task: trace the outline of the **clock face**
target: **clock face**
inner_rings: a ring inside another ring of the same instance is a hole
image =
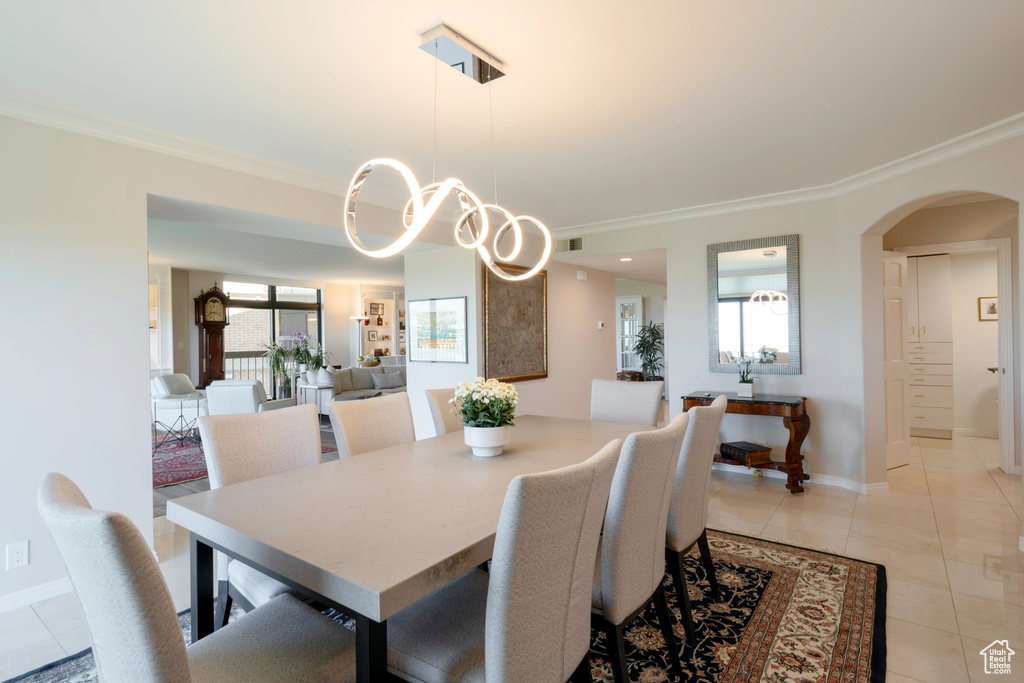
[[[207,322],[224,322],[224,311],[222,302],[219,299],[213,298],[206,301],[204,317]]]

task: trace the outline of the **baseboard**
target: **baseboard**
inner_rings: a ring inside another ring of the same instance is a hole
[[[917,437],[950,440],[952,439],[953,430],[922,428],[910,428],[910,437]]]
[[[889,489],[888,483],[879,483],[865,484],[843,477],[810,473],[810,478],[805,484],[816,484],[837,487],[856,492],[865,495],[883,493],[888,493]],[[740,465],[731,465],[723,463],[713,463],[713,469],[736,473],[752,473],[752,470]],[[777,470],[764,469],[760,470],[766,478],[787,479],[787,474]]]
[[[74,590],[69,578],[65,577],[60,579],[19,591],[6,595],[0,596],[0,615],[45,600],[65,594]]]
[[[991,431],[971,429],[961,428],[956,428],[952,431],[956,434],[961,436],[974,437],[991,438],[995,439],[999,438],[998,431]]]

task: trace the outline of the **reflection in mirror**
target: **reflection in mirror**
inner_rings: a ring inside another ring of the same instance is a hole
[[[799,349],[799,324],[798,239],[795,235],[709,245],[708,263],[709,277],[710,360],[712,371],[736,372],[735,360],[744,357],[753,358],[759,363],[753,367],[754,374],[798,374],[800,370]]]

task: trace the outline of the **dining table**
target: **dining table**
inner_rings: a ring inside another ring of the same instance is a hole
[[[190,532],[192,640],[197,641],[214,631],[214,551],[221,551],[355,620],[357,680],[361,683],[387,681],[387,619],[491,558],[502,505],[510,482],[517,476],[551,470],[585,461],[610,441],[653,428],[643,425],[528,415],[517,417],[511,442],[498,457],[476,457],[465,444],[462,430],[182,497],[168,502],[167,519]]]

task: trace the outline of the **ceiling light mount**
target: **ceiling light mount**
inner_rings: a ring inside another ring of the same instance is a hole
[[[477,82],[483,84],[490,82],[505,75],[505,66],[503,62],[447,25],[442,24],[422,34],[420,48],[444,63]]]

